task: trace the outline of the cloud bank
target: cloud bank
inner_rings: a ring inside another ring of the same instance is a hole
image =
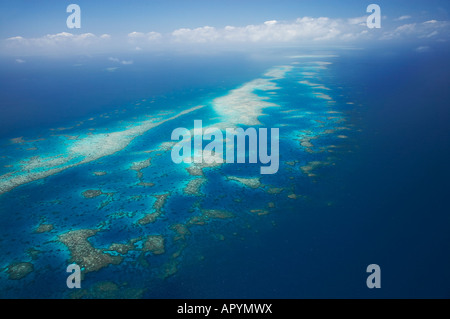
[[[110,52],[117,50],[152,50],[183,46],[187,48],[198,45],[238,47],[265,45],[289,44],[293,45],[312,44],[351,44],[372,41],[395,41],[428,40],[444,42],[450,40],[450,22],[433,20],[407,23],[413,18],[405,15],[392,20],[389,26],[384,26],[384,21],[381,29],[369,29],[366,24],[367,16],[343,19],[303,17],[292,21],[284,21],[270,20],[256,25],[216,27],[212,26],[203,26],[195,28],[180,28],[166,34],[153,31],[148,32],[134,31],[129,33],[124,37],[105,34],[97,36],[91,33],[74,34],[66,32],[50,34],[37,38],[27,38],[20,36],[11,37],[2,41],[3,51],[15,54],[30,52],[37,54],[42,53],[75,53],[103,51]],[[128,61],[115,61],[126,65]],[[421,42],[417,45],[426,45]]]
[[[20,36],[11,37],[4,40],[2,47],[8,52],[19,52],[26,53],[28,52],[37,54],[44,53],[57,53],[62,51],[67,53],[71,51],[75,53],[89,49],[101,48],[106,44],[110,43],[111,35],[107,34],[103,34],[99,36],[91,33],[84,33],[77,35],[65,32],[54,34],[48,34],[42,37],[36,38],[27,38]]]

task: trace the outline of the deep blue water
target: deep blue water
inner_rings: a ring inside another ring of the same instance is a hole
[[[32,57],[24,64],[15,63],[13,58],[3,58],[0,62],[1,71],[0,78],[0,98],[2,102],[0,117],[0,137],[15,137],[30,128],[37,130],[65,126],[72,121],[82,120],[91,115],[127,107],[143,99],[162,99],[169,94],[171,99],[191,103],[202,92],[202,98],[231,86],[236,86],[260,74],[262,64],[269,68],[270,61],[255,61],[242,54],[232,54],[219,57],[207,55],[200,57],[171,54],[162,55],[154,54],[149,56],[136,54],[132,58],[133,64],[125,66],[108,60],[110,56],[78,57]],[[167,109],[181,106],[167,105],[168,101],[164,100],[164,104],[155,102],[154,106]],[[107,68],[118,68],[111,72]]]
[[[286,187],[306,195],[305,199],[292,201],[282,193],[273,197],[276,206],[271,214],[258,218],[244,211],[266,200],[267,194],[259,190],[236,188],[234,184],[222,182],[223,176],[254,172],[254,167],[228,166],[208,173],[208,192],[202,200],[203,208],[228,209],[239,215],[239,221],[212,222],[207,227],[194,226],[176,274],[163,280],[153,281],[154,271],[164,263],[164,255],[150,259],[153,268],[143,269],[127,263],[86,275],[83,285],[89,286],[100,281],[128,282],[132,286],[144,282],[147,287],[144,298],[410,298],[449,297],[450,269],[450,219],[447,206],[450,155],[449,66],[447,49],[419,54],[404,50],[375,49],[371,51],[340,51],[320,77],[309,81],[326,84],[352,129],[332,165],[321,168],[316,178],[310,179],[299,174],[289,181],[290,168],[280,163],[280,174],[264,177],[264,183]],[[97,119],[91,124],[66,131],[74,135],[94,126],[114,128],[120,120],[131,121],[134,116],[165,110],[180,110],[207,102],[250,80],[257,78],[273,65],[281,65],[293,61],[273,56],[256,60],[237,54],[217,57],[136,56],[133,64],[108,73],[107,57],[32,61],[12,67],[10,61],[1,61],[0,132],[8,158],[0,163],[7,163],[17,151],[7,144],[7,138],[22,136],[28,139],[47,134],[49,128],[68,127],[93,116]],[[124,200],[137,193],[133,185],[136,173],[128,169],[129,161],[147,159],[139,151],[152,149],[160,142],[167,140],[174,126],[166,123],[130,144],[125,151],[18,188],[0,196],[2,235],[1,267],[24,258],[24,251],[31,246],[55,247],[56,251],[46,254],[35,262],[35,271],[23,285],[7,280],[5,296],[64,297],[65,272],[53,272],[70,257],[68,251],[58,243],[45,244],[58,234],[71,229],[90,228],[102,222],[107,214],[122,210],[134,213],[133,220],[139,219],[148,202]],[[139,236],[141,231],[152,233],[168,233],[167,220],[187,220],[196,200],[176,193],[166,205],[164,223],[151,225],[141,230],[121,219],[90,241],[97,247]],[[312,110],[319,110],[322,102],[310,98],[307,88],[298,86],[299,74],[277,82],[282,88],[272,100],[284,106]],[[157,194],[180,188],[179,181],[188,178],[184,170],[172,170],[165,155],[160,158],[152,157],[152,169],[143,169],[145,179],[157,183]],[[119,192],[104,210],[93,211],[105,198],[87,202],[78,194],[97,185],[105,192]],[[310,161],[319,155],[298,152],[288,138],[280,143],[280,161]],[[302,126],[308,123],[308,118],[284,119],[277,108],[269,108],[261,120],[267,127],[285,121]],[[373,263],[380,264],[382,272],[382,288],[370,290],[366,286],[366,266]],[[47,238],[29,232],[43,217],[57,229]],[[87,168],[90,173],[103,170],[110,172],[98,185],[98,178],[86,174]],[[176,123],[188,126],[200,115],[194,112]],[[212,120],[216,114],[209,109],[201,112],[203,121]],[[176,251],[177,243],[167,243],[168,254]],[[143,109],[136,108],[136,101],[154,100],[152,105],[142,102]],[[325,138],[314,143],[338,143],[332,138]],[[54,198],[63,200],[62,208],[50,203]],[[244,203],[238,204],[232,200],[238,197],[246,198]],[[97,117],[103,112],[111,115],[106,119]],[[217,240],[218,233],[225,236],[225,241]],[[48,283],[46,292],[40,286],[42,282]],[[11,234],[26,234],[11,240]],[[124,113],[110,113],[117,109],[125,109]],[[141,188],[140,194],[146,195],[150,191]]]

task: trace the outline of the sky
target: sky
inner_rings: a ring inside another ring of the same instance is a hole
[[[188,47],[198,45],[224,47],[240,47],[259,45],[340,44],[347,45],[378,42],[384,44],[414,41],[415,48],[431,48],[434,43],[444,43],[450,40],[450,0],[373,0],[369,1],[353,0],[209,0],[131,0],[127,1],[113,0],[75,0],[67,1],[45,0],[34,1],[18,0],[0,1],[0,54],[21,56],[32,55],[45,55],[59,53],[91,53],[100,52],[166,49],[176,47]],[[367,16],[366,7],[373,2],[381,7],[382,24],[380,29],[369,29],[366,24]],[[65,11],[71,2],[81,7],[81,29],[68,29],[66,19],[70,14]]]

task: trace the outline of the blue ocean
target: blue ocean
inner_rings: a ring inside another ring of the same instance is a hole
[[[235,52],[197,55],[135,53],[133,66],[111,67],[107,55],[49,58],[28,58],[27,65],[11,63],[5,56],[0,64],[0,298],[450,298],[450,217],[447,203],[450,154],[450,90],[448,48],[444,46],[424,55],[398,48],[368,48],[363,51],[344,48],[324,49],[273,48],[250,54]],[[170,137],[175,128],[194,129],[194,120],[202,120],[203,128],[279,128],[279,168],[275,174],[260,174],[261,163],[174,163],[171,156],[175,141]],[[371,264],[380,265],[382,289],[368,289],[366,267]],[[82,289],[67,289],[68,265],[80,265]]]

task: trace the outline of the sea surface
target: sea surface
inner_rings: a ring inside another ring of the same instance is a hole
[[[254,53],[233,53],[194,55],[170,54],[134,54],[131,65],[117,65],[107,56],[28,58],[25,63],[14,63],[14,59],[0,59],[0,268],[0,298],[446,298],[450,297],[450,217],[448,208],[450,147],[450,107],[448,49],[444,46],[431,52],[420,53],[400,48],[345,49],[304,49],[290,48]],[[172,162],[172,131],[178,127],[193,131],[195,120],[202,120],[203,128],[279,128],[279,168],[276,174],[260,174],[261,163],[177,163]],[[66,267],[75,262],[82,270],[81,289],[68,289]],[[381,269],[382,289],[368,289],[366,267],[377,263]]]

